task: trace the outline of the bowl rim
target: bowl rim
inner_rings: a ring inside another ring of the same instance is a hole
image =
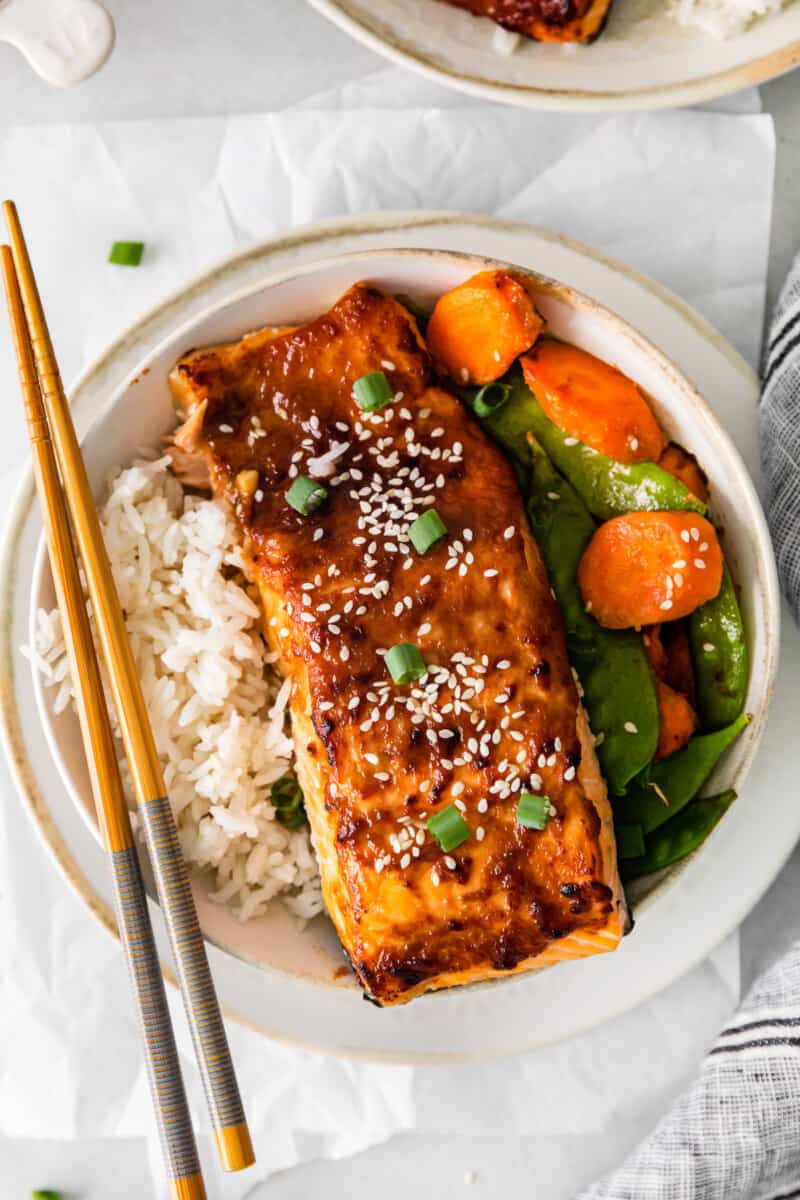
[[[290,281],[316,275],[321,271],[386,258],[443,260],[463,267],[465,271],[507,268],[531,280],[536,288],[607,325],[618,340],[625,339],[659,369],[671,394],[681,395],[681,404],[692,403],[694,419],[701,416],[709,434],[731,454],[752,513],[758,575],[756,587],[762,592],[766,627],[764,675],[760,703],[747,732],[746,750],[729,785],[739,789],[749,772],[763,734],[777,671],[780,622],[780,593],[768,529],[752,479],[735,444],[717,418],[705,397],[669,356],[625,318],[581,290],[529,268],[497,258],[460,251],[407,247],[387,247],[353,251],[321,258],[266,274],[224,295],[171,328],[124,377],[95,412],[80,439],[82,445],[100,423],[109,418],[136,380],[176,341],[191,341],[191,330],[245,300]],[[40,672],[33,672],[38,715],[60,779],[94,839],[100,839],[92,808],[82,803],[72,776],[65,763],[52,727],[52,711]],[[344,986],[323,977],[256,960],[219,935],[210,935],[204,930],[204,938],[219,950],[267,974],[274,973],[309,987],[328,989]],[[666,872],[636,905],[639,917],[674,889],[690,862],[702,852],[706,843]],[[42,534],[36,552],[29,611],[29,626],[35,618],[36,602],[47,561]],[[469,991],[489,988],[499,981],[492,979],[469,984]],[[517,982],[533,972],[535,968],[498,982]]]
[[[344,8],[338,0],[308,0],[309,4],[338,27],[377,54],[432,81],[469,95],[526,108],[552,111],[609,112],[660,109],[698,105],[771,80],[790,71],[800,63],[800,38],[741,63],[688,81],[635,88],[622,92],[579,90],[572,88],[545,88],[487,80],[440,65],[419,51],[413,51],[392,37],[382,36],[367,24],[365,19]]]

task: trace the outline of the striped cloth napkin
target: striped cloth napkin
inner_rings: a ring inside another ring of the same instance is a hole
[[[759,979],[704,1061],[698,1078],[648,1138],[618,1170],[580,1194],[579,1200],[783,1200],[800,1196],[800,941]],[[774,545],[782,586],[796,619],[800,622],[800,258],[798,254],[777,304],[764,357],[761,426],[764,501]]]

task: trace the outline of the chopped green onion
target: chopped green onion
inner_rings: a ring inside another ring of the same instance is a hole
[[[631,859],[641,857],[645,852],[645,843],[643,830],[641,824],[618,824],[615,829],[618,859]]]
[[[32,1200],[62,1200],[62,1193],[49,1189],[40,1189],[32,1192]]]
[[[419,678],[426,673],[427,667],[417,646],[412,643],[401,643],[394,646],[387,651],[384,660],[394,682],[398,684],[406,684]]]
[[[304,797],[296,776],[293,772],[289,772],[271,785],[270,798],[276,814],[276,819],[288,829],[297,829],[306,823],[306,817],[304,805]]]
[[[141,263],[144,250],[144,243],[138,242],[117,241],[113,243],[109,255],[108,262],[118,265],[136,267]]]
[[[415,549],[420,555],[424,554],[447,534],[447,528],[436,510],[432,508],[426,511],[413,522],[408,531],[408,535]]]
[[[459,846],[471,836],[470,827],[454,804],[450,804],[427,821],[427,827],[436,840],[442,850],[447,853]]]
[[[309,515],[319,508],[328,495],[327,489],[318,481],[306,476],[299,476],[293,483],[286,494],[286,499],[290,506],[303,515]]]
[[[538,830],[544,830],[554,810],[548,797],[523,791],[520,796],[516,817],[517,823],[527,828]]]
[[[472,407],[478,417],[488,417],[494,413],[507,402],[511,394],[511,386],[500,382],[496,381],[487,384],[479,389],[472,399]]]
[[[394,394],[384,371],[375,371],[367,374],[359,378],[353,385],[353,391],[362,410],[368,412],[380,410],[393,400]]]

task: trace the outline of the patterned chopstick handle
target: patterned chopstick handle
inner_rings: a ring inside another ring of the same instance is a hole
[[[243,1169],[255,1160],[222,1019],[210,972],[204,944],[169,801],[165,796],[140,805],[152,866],[173,952],[178,976],[219,1153],[224,1168],[231,1171]]]
[[[163,1155],[174,1197],[205,1200],[205,1191],[173,1033],[161,971],[136,851],[133,847],[111,851],[117,915],[144,1037],[146,1062]]]

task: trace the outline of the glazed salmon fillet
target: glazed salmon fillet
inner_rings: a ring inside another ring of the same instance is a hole
[[[589,42],[595,40],[602,31],[609,14],[612,0],[444,0],[445,3],[467,10],[477,16],[488,17],[506,29],[539,41],[574,42]]]
[[[290,706],[297,762],[328,912],[365,992],[382,1006],[400,1003],[428,991],[615,949],[627,926],[627,912],[618,876],[610,807],[567,657],[564,629],[510,463],[456,397],[434,383],[429,357],[414,320],[399,303],[360,283],[317,319],[295,330],[254,333],[235,344],[190,352],[174,367],[170,383],[184,422],[175,437],[177,471],[231,504],[241,530],[249,572],[262,597],[267,638],[292,686]],[[396,684],[383,659],[388,649],[403,642],[417,646],[427,670],[415,683]],[[386,373],[395,399],[378,412],[364,413],[353,393],[354,382],[374,370]],[[470,826],[469,838],[446,854],[426,822],[452,804]],[[285,497],[297,475],[322,479],[328,499],[309,516],[295,511]],[[433,506],[447,527],[447,536],[421,555],[409,541],[409,526]],[[518,824],[517,807],[522,791],[549,797],[553,814],[542,831]]]

